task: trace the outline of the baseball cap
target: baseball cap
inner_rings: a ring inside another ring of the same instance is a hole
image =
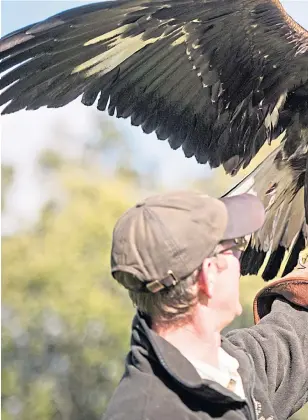
[[[177,191],[148,197],[125,212],[119,219],[114,228],[112,241],[111,260],[111,274],[116,278],[119,271],[132,274],[144,284],[146,289],[153,291],[170,286],[192,274],[202,263],[205,258],[210,256],[221,241],[243,237],[256,231],[263,225],[265,214],[263,205],[258,198],[250,194],[244,194],[218,199],[193,191]],[[150,287],[155,285],[160,287]]]

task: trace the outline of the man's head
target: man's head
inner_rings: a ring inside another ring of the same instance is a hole
[[[221,199],[216,199],[199,193],[188,191],[180,191],[150,197],[125,212],[118,221],[114,229],[111,259],[112,275],[129,290],[130,296],[136,306],[160,322],[183,320],[188,317],[197,303],[205,304],[214,311],[221,311],[227,319],[233,312],[233,317],[240,312],[238,284],[240,273],[239,262],[234,252],[238,247],[237,240],[259,229],[264,221],[264,209],[261,203],[256,197],[247,194]]]

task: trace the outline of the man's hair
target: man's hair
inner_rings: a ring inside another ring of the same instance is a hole
[[[140,287],[141,281],[133,275],[126,272],[118,271],[113,275],[119,283],[129,290],[129,295],[133,303],[140,311],[145,313],[158,323],[163,324],[168,324],[171,320],[173,324],[180,323],[188,321],[193,308],[198,301],[198,294],[197,290],[194,286],[197,281],[199,270],[196,270],[193,274],[182,280],[174,286],[160,290],[156,293],[152,293],[148,291],[132,290],[132,289]]]

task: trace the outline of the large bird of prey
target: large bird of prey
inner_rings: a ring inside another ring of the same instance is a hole
[[[242,260],[244,273],[257,273],[267,255],[271,255],[262,276],[266,279],[274,278],[280,268],[286,249],[290,252],[286,270],[290,271],[296,263],[299,253],[307,244],[308,200],[308,33],[287,14],[278,0],[117,0],[91,4],[66,11],[3,37],[0,42],[0,106],[6,105],[1,114],[16,112],[21,109],[34,110],[44,106],[55,108],[64,106],[81,95],[83,104],[92,106],[97,100],[97,108],[123,118],[131,117],[131,124],[141,126],[145,133],[155,132],[159,140],[167,140],[173,149],[182,148],[186,157],[194,157],[200,163],[208,163],[213,168],[223,165],[227,173],[232,174],[247,166],[265,143],[269,143],[279,137],[276,150],[246,179],[230,193],[253,190],[266,204],[267,216],[265,225],[251,240]]]

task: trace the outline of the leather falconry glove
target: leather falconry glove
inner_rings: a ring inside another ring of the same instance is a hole
[[[254,322],[257,323],[270,312],[274,300],[278,297],[282,297],[292,303],[308,310],[308,258],[301,257],[298,264],[292,272],[280,279],[272,282],[258,292],[253,303]]]

